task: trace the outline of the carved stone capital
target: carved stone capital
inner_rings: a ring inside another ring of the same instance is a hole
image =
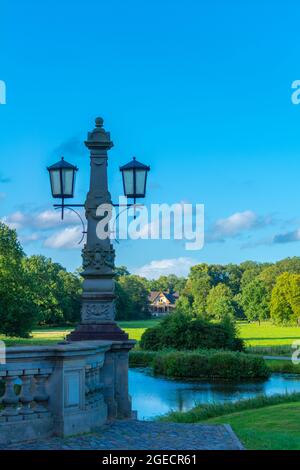
[[[94,303],[83,303],[81,313],[82,323],[94,323],[106,321],[110,321],[114,320],[115,314],[115,306],[113,301],[109,302],[103,302],[99,301]]]
[[[94,271],[94,270],[100,273],[104,271],[106,273],[108,269],[110,270],[114,270],[115,251],[111,243],[108,248],[103,247],[99,242],[92,248],[85,246],[82,252],[83,263],[83,267],[85,271],[91,270]]]

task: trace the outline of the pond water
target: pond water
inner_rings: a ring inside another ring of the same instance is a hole
[[[197,403],[212,403],[210,402],[222,403],[228,401],[236,401],[245,398],[249,398],[261,394],[270,395],[296,392],[300,392],[300,375],[284,374],[274,374],[267,380],[263,382],[250,382],[236,383],[224,382],[186,381],[172,380],[164,378],[152,376],[150,371],[146,369],[130,369],[129,374],[129,389],[132,398],[133,410],[137,410],[139,419],[151,419],[158,415],[165,414],[171,410],[178,411],[186,411],[190,409]]]

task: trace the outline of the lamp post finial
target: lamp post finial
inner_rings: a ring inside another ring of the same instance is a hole
[[[97,117],[95,120],[96,127],[103,127],[104,121],[105,120],[101,117]]]

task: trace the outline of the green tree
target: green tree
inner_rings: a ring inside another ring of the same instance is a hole
[[[141,319],[150,317],[149,310],[148,299],[149,293],[147,280],[136,275],[126,275],[120,277],[116,288],[117,300],[116,306],[117,308],[117,320],[126,319]]]
[[[240,291],[242,291],[244,287],[258,277],[262,271],[264,269],[271,265],[269,264],[271,263],[260,263],[252,261],[247,261],[240,264],[240,268],[242,269],[242,275],[240,285]]]
[[[293,316],[292,321],[296,323],[299,327],[300,325],[300,275],[298,274],[291,274],[290,277],[289,301],[293,312]]]
[[[178,299],[176,303],[176,311],[182,312],[184,314],[193,316],[193,311],[190,299],[187,295],[181,295]]]
[[[278,277],[284,273],[296,274],[300,274],[300,257],[294,257],[292,258],[286,258],[275,263],[262,270],[259,277],[265,284],[270,293],[275,285]]]
[[[225,279],[225,283],[230,289],[233,295],[237,295],[240,291],[240,286],[243,273],[243,271],[241,267],[235,264],[229,264],[225,266],[225,272],[226,274]]]
[[[63,324],[73,324],[79,322],[81,318],[80,312],[81,308],[82,278],[74,273],[68,272],[64,269],[61,269],[58,274],[58,283],[57,283],[60,288],[57,292],[57,298],[58,304],[62,310],[63,316]]]
[[[240,289],[240,283],[243,271],[239,266],[233,264],[223,265],[215,264],[209,265],[205,263],[201,263],[192,267],[184,290],[183,291],[182,295],[188,297],[195,315],[205,317],[207,312],[207,303],[209,294],[212,288],[222,285],[227,287],[231,293],[231,296],[238,294]],[[239,315],[239,311],[238,304],[232,300],[229,303],[227,297],[224,305],[224,297],[220,301],[225,309],[232,312],[232,308],[236,315]],[[225,292],[220,289],[219,288],[216,292]]]
[[[182,295],[188,298],[195,316],[206,317],[206,302],[208,294],[212,286],[212,279],[210,275],[208,270],[209,266],[205,263],[201,263],[192,267],[184,290]]]
[[[211,287],[210,279],[208,275],[204,275],[190,282],[190,290],[193,300],[193,311],[196,316],[205,317],[206,313],[207,297],[210,291]]]
[[[115,271],[115,278],[118,279],[122,276],[125,276],[130,274],[130,273],[127,268],[128,267],[121,265],[123,266],[115,267],[114,273]]]
[[[290,273],[284,273],[279,276],[273,289],[271,295],[270,312],[272,320],[277,324],[291,324],[292,320],[293,313],[291,305],[289,301],[289,291]]]
[[[67,272],[59,263],[55,263],[50,259],[40,255],[35,255],[28,258],[24,258],[23,262],[24,268],[31,285],[31,289],[28,295],[30,296],[32,301],[35,305],[38,313],[38,323],[41,325],[60,325],[68,323],[72,323],[80,319],[80,305],[81,283],[80,277],[74,274]]]
[[[149,286],[150,290],[155,291],[164,291],[177,292],[181,293],[185,287],[186,283],[186,279],[183,277],[179,277],[173,274],[172,274],[165,276],[166,275],[161,276],[157,279],[149,281]]]
[[[36,320],[37,312],[29,294],[31,289],[31,284],[23,268],[23,260],[25,256],[17,237],[16,231],[11,229],[3,223],[0,223],[0,331],[6,335],[27,337],[34,325]]]
[[[285,325],[292,324],[298,324],[300,327],[300,275],[288,273],[287,272],[282,274],[278,277],[275,285],[272,291],[271,300],[271,317],[274,323]]]
[[[117,321],[124,320],[129,320],[133,319],[132,316],[133,313],[132,308],[132,303],[129,294],[126,289],[126,283],[117,281],[116,284],[115,288],[116,300],[116,319]]]
[[[246,318],[250,321],[258,321],[259,323],[270,316],[269,305],[270,298],[268,294],[268,291],[264,284],[261,280],[254,278],[252,281],[245,285],[240,295],[239,301],[244,311]]]
[[[208,295],[207,299],[207,303],[206,310],[210,317],[220,320],[227,318],[234,318],[235,312],[233,297],[232,293],[229,287],[221,283],[211,289]]]

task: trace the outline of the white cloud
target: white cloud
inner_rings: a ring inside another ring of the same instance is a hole
[[[243,212],[237,212],[228,217],[217,220],[213,226],[209,231],[206,237],[206,241],[224,241],[225,238],[232,238],[237,236],[243,233],[254,229],[263,227],[271,223],[272,219],[269,217],[261,217],[256,214],[253,211],[247,210]]]
[[[73,224],[71,223],[76,221],[78,224],[78,219],[75,219],[75,214],[68,214],[64,220],[61,220],[61,216],[60,211],[48,210],[36,214],[33,218],[32,216],[32,222],[33,226],[42,229],[47,229],[55,227],[60,223],[68,223],[68,225],[72,225]]]
[[[34,242],[42,239],[43,238],[40,233],[35,232],[31,232],[33,233],[22,235],[20,235],[19,238],[20,242],[24,245],[31,244],[29,243]]]
[[[82,227],[67,227],[65,229],[55,233],[50,236],[45,240],[43,245],[48,248],[59,249],[68,249],[81,248],[79,242],[82,237]]]
[[[17,211],[7,216],[3,217],[2,221],[10,227],[18,230],[21,229],[30,229],[34,228],[37,229],[46,230],[57,227],[58,225],[62,223],[66,225],[78,225],[80,222],[77,215],[72,212],[65,211],[65,217],[62,222],[61,217],[60,211],[50,210],[46,210],[41,212],[35,213],[29,213],[25,212]]]
[[[141,267],[134,270],[134,273],[149,279],[155,279],[162,275],[174,274],[178,276],[187,276],[191,267],[197,262],[190,258],[182,257],[178,257],[180,258],[175,258],[158,260],[154,260],[147,264]]]
[[[50,210],[46,210],[38,212],[17,211],[0,219],[11,228],[16,229],[21,243],[25,245],[39,241],[43,242],[43,246],[50,248],[79,248],[78,243],[82,237],[82,227],[77,215],[75,213],[66,211],[64,220],[61,220],[61,215],[60,211]],[[61,225],[64,229],[53,233],[53,229],[61,227]]]
[[[23,226],[26,222],[26,217],[22,212],[18,211],[8,216],[3,217],[2,220],[5,224],[7,224],[10,228],[15,229],[19,229],[23,227]]]

